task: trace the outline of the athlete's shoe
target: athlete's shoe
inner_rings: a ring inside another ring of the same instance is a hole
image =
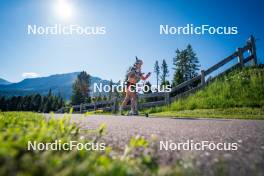
[[[134,112],[133,114],[134,116],[138,116],[140,114],[138,112]]]
[[[125,115],[122,108],[120,106],[119,113],[120,111],[120,115]]]

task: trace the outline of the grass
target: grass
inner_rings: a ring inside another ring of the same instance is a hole
[[[227,74],[216,79],[205,88],[190,96],[186,98],[182,98],[174,102],[169,106],[157,107],[146,110],[145,111],[155,116],[157,115],[162,116],[180,116],[191,117],[234,118],[259,119],[264,119],[264,70],[263,66],[258,66],[260,67],[255,67],[239,69],[233,71]]]
[[[102,110],[96,110],[94,111],[88,111],[84,113],[86,115],[84,116],[97,115],[109,115],[113,114],[110,112],[106,112]]]
[[[153,113],[152,116],[167,117],[178,117],[176,118],[182,117],[186,117],[205,118],[217,118],[236,119],[256,119],[263,120],[264,118],[264,112],[262,109],[258,108],[228,108],[224,109],[198,109],[190,110],[172,111],[168,111],[156,113]]]

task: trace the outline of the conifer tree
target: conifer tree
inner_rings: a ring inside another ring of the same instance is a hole
[[[89,102],[90,100],[90,79],[91,79],[89,74],[88,74],[84,71],[78,75],[76,80],[75,81],[73,85],[73,93],[71,98],[71,102],[73,105],[77,105],[83,103]]]
[[[166,59],[163,59],[161,67],[161,85],[166,85],[167,83],[166,79],[169,75],[168,65],[167,64],[165,60]]]
[[[175,58],[173,58],[173,63],[174,67],[173,69],[175,70],[173,78],[173,85],[175,86],[194,77],[198,75],[197,71],[199,70],[200,64],[199,66],[199,61],[197,57],[195,52],[193,50],[191,44],[187,45],[186,49],[181,50],[177,49]]]
[[[154,67],[154,72],[156,75],[156,86],[160,85],[158,83],[159,81],[160,69],[158,62],[159,61],[156,61]]]

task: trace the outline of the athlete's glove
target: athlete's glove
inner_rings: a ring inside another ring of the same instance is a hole
[[[151,75],[151,72],[150,72],[145,76],[148,77]]]

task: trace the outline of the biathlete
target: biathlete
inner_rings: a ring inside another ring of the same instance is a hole
[[[144,77],[144,73],[141,72],[141,66],[143,65],[143,61],[139,59],[136,56],[136,61],[134,65],[131,67],[129,69],[127,73],[126,86],[127,86],[125,98],[122,103],[120,110],[121,115],[125,115],[123,113],[123,107],[126,106],[129,101],[130,101],[131,105],[131,110],[129,113],[129,115],[138,115],[138,104],[137,100],[138,98],[136,90],[136,85],[140,80],[144,80],[148,79],[151,73],[150,72],[145,76]]]

